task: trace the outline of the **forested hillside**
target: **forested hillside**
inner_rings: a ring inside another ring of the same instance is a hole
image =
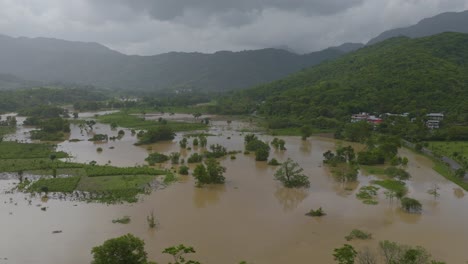
[[[444,33],[439,35],[417,39],[395,38],[364,48],[333,61],[326,62],[318,66],[309,68],[279,81],[235,93],[220,100],[217,111],[234,114],[257,112],[271,118],[287,117],[291,120],[304,121],[319,117],[342,119],[348,119],[350,114],[362,111],[382,113],[389,112],[397,113],[410,112],[443,112],[462,122],[468,122],[468,35],[459,33]]]

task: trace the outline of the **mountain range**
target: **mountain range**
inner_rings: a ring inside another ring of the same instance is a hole
[[[301,55],[274,48],[238,52],[220,51],[213,54],[172,52],[153,56],[131,56],[122,54],[96,43],[75,42],[45,38],[14,38],[6,36],[0,36],[0,73],[17,76],[23,79],[47,83],[52,82],[60,82],[90,84],[100,87],[110,88],[152,90],[177,89],[193,89],[207,91],[223,91],[248,87],[260,83],[269,82],[284,77],[301,69],[315,65],[327,60],[336,58],[346,53],[337,48]]]
[[[209,92],[221,92],[245,88],[278,80],[303,69],[336,59],[348,53],[353,52],[366,45],[358,43],[346,43],[340,46],[306,54],[296,54],[284,49],[273,48],[235,52],[221,51],[211,54],[173,52],[151,56],[126,55],[110,49],[98,43],[75,42],[48,38],[31,38],[21,37],[17,38],[0,35],[0,89],[14,88],[59,82],[92,85],[103,88],[123,89],[149,91],[174,90],[195,90]],[[457,13],[446,13],[430,18],[425,19],[412,26],[388,31],[369,41],[368,46],[396,36],[419,37],[432,35],[448,31],[468,33],[468,11]]]

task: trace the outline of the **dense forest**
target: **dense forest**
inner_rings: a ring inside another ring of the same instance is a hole
[[[443,112],[454,123],[468,123],[468,50],[468,35],[459,33],[444,33],[438,35],[417,39],[411,39],[403,37],[390,39],[375,45],[364,48],[339,58],[305,70],[278,81],[231,94],[219,100],[218,105],[213,107],[213,111],[229,114],[259,113],[270,119],[286,119],[290,122],[306,123],[319,118],[326,121],[349,120],[350,114],[359,112],[384,113],[401,113],[408,112],[418,116],[428,112]]]

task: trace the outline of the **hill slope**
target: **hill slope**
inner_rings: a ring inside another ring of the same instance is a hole
[[[341,56],[344,52],[334,49],[329,49],[304,55],[299,55],[278,49],[268,49],[238,52],[218,52],[213,54],[191,53],[169,53],[153,56],[130,56],[122,54],[96,43],[74,42],[54,39],[40,38],[14,38],[0,35],[0,72],[17,76],[21,78],[43,82],[59,82],[89,84],[101,87],[129,89],[155,90],[170,89],[189,89],[211,91],[220,91],[248,87],[282,78],[305,67],[315,65],[323,61]]]
[[[307,69],[281,80],[237,93],[233,96],[224,98],[218,110],[227,113],[244,113],[256,110],[270,117],[287,117],[291,119],[304,120],[321,116],[348,119],[350,114],[362,111],[373,112],[394,112],[439,111],[458,115],[465,115],[468,122],[468,86],[468,35],[457,33],[444,33],[439,35],[417,39],[395,38],[364,48],[335,60]]]
[[[395,37],[404,36],[412,38],[416,38],[434,35],[446,32],[451,32],[468,33],[468,10],[463,12],[453,12],[443,13],[433,17],[424,19],[415,25],[409,27],[393,29],[382,33],[377,37],[369,41],[368,44],[369,45],[375,44],[384,40]]]

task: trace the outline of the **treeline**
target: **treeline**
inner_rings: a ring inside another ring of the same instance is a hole
[[[22,89],[14,90],[0,91],[0,112],[12,112],[44,105],[60,105],[73,104],[77,102],[88,101],[103,101],[109,98],[108,92],[91,88],[59,88],[42,87],[38,88]]]

